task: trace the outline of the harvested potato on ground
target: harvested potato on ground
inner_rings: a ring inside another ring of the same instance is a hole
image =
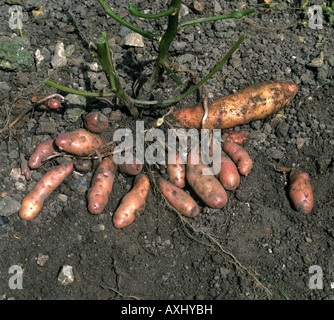
[[[146,175],[140,173],[135,179],[133,188],[123,197],[119,206],[116,210],[113,215],[113,223],[115,227],[119,229],[128,226],[133,223],[136,217],[136,213],[141,213],[145,210],[146,202],[150,186],[150,182]]]
[[[289,175],[289,196],[293,205],[297,211],[307,214],[311,212],[313,207],[313,193],[309,175],[306,173],[299,170],[292,170]]]
[[[19,214],[20,218],[26,220],[31,220],[36,217],[42,208],[43,204],[45,200],[60,184],[72,171],[73,167],[73,162],[66,162],[53,169],[46,173],[36,185],[33,189],[23,200]]]
[[[99,112],[90,112],[86,117],[84,121],[85,128],[90,131],[94,133],[101,133],[105,131],[107,129],[108,125],[108,119],[106,116]]]
[[[38,145],[29,159],[28,164],[31,169],[35,169],[41,166],[43,161],[47,160],[54,152],[56,152],[54,141],[53,139],[50,139],[43,142]]]
[[[96,134],[90,132],[84,129],[79,129],[74,131],[66,133],[60,135],[55,139],[55,143],[58,148],[72,154],[80,156],[86,156],[94,152],[95,149],[101,148],[104,144],[104,142],[102,138]]]
[[[186,175],[185,164],[180,164],[180,158],[178,153],[176,153],[175,156],[175,164],[171,163],[172,164],[167,164],[167,173],[170,181],[176,186],[180,188],[184,187],[186,183]]]
[[[88,201],[88,209],[90,213],[97,214],[101,213],[105,208],[108,203],[109,199],[112,189],[117,169],[117,166],[112,157],[113,156],[109,156],[104,158],[102,162],[98,166],[93,177],[90,188],[87,195]]]
[[[189,184],[196,194],[202,199],[204,203],[210,207],[219,209],[225,206],[228,200],[227,195],[225,190],[213,173],[209,175],[203,174],[205,168],[209,173],[211,169],[208,165],[201,163],[201,156],[199,156],[198,164],[195,164],[195,161],[192,161],[191,151],[188,156],[186,167],[186,178]],[[195,150],[199,148],[196,146]]]
[[[285,106],[288,102],[294,98],[298,90],[297,84],[283,81],[268,81],[259,84],[253,85],[237,93],[222,97],[214,101],[208,108],[209,112],[205,122],[206,129],[224,129],[231,128],[238,125],[243,125],[248,123],[253,120],[262,119],[278,111]],[[202,119],[204,115],[204,110],[202,105],[199,104],[192,107],[184,108],[173,112],[174,120],[182,126],[186,128],[195,128],[200,129],[202,125]]]
[[[232,142],[226,141],[223,145],[223,150],[233,161],[236,165],[241,175],[247,176],[251,170],[253,165],[252,159],[250,157],[245,149],[244,149],[239,145]]]
[[[136,158],[137,157],[131,157],[131,160],[126,162],[130,162],[128,163],[124,162],[124,163],[118,166],[120,172],[131,176],[137,175],[143,170],[143,165],[136,162],[138,162]]]
[[[218,179],[226,190],[236,190],[240,183],[240,176],[236,165],[228,155],[224,152],[222,152],[221,155],[221,165],[220,170],[217,176],[219,178]]]
[[[158,188],[171,206],[176,209],[177,212],[188,217],[193,218],[199,215],[199,207],[193,198],[182,189],[174,185],[168,181],[160,177],[157,181]]]
[[[223,141],[227,141],[235,143],[243,146],[247,144],[249,140],[249,132],[245,131],[237,132],[232,131],[228,131],[223,134]]]

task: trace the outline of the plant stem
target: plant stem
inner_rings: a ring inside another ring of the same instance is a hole
[[[44,84],[48,85],[57,89],[60,91],[62,91],[71,94],[80,95],[82,96],[95,98],[98,97],[108,97],[115,96],[115,93],[113,92],[105,92],[107,93],[101,92],[91,92],[73,89],[56,83],[48,79],[44,79]]]
[[[246,34],[244,33],[238,40],[225,56],[222,58],[210,72],[209,74],[187,91],[176,98],[162,101],[154,100],[156,101],[144,101],[133,99],[132,99],[135,104],[150,105],[157,104],[164,105],[168,105],[176,103],[183,99],[187,96],[192,93],[205,83],[208,80],[218,71],[219,71],[240,45],[245,38],[246,38]]]
[[[243,34],[229,51],[216,65],[210,72],[209,74],[187,91],[179,96],[175,98],[166,100],[154,100],[150,101],[140,100],[134,99],[128,96],[127,97],[132,104],[149,105],[159,105],[164,106],[173,104],[178,102],[196,90],[214,75],[218,71],[219,71],[226,62],[232,55],[240,45],[245,38],[247,34]],[[107,93],[99,92],[101,93],[93,92],[88,92],[69,88],[58,84],[48,79],[45,79],[44,83],[64,92],[80,95],[88,97],[103,97],[118,96],[119,92],[118,91],[114,92]]]
[[[148,19],[154,19],[158,18],[175,13],[177,8],[171,7],[167,10],[163,12],[154,14],[146,14],[139,12],[134,4],[130,4],[128,8],[129,12],[134,16],[143,18]]]
[[[161,36],[160,35],[156,35],[149,32],[143,30],[135,26],[119,17],[105,2],[104,0],[98,0],[104,10],[106,14],[110,16],[118,22],[125,26],[131,30],[138,33],[147,38],[160,41],[161,40]]]
[[[170,8],[171,7],[175,8],[175,13],[168,16],[168,24],[167,29],[160,42],[158,52],[159,52],[155,68],[152,74],[145,85],[143,86],[141,96],[145,96],[149,95],[153,88],[160,80],[164,71],[167,70],[169,74],[174,79],[181,89],[183,88],[183,84],[179,78],[169,65],[168,60],[168,54],[169,48],[178,31],[179,13],[180,8],[181,4],[181,0],[171,0]]]
[[[254,9],[247,9],[247,10],[229,13],[227,14],[217,16],[209,17],[193,20],[183,22],[179,24],[179,29],[185,26],[186,26],[199,23],[208,22],[225,19],[229,19],[233,18],[234,19],[239,19],[246,15],[253,13],[256,10]]]

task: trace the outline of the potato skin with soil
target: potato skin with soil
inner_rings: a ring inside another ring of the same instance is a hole
[[[36,217],[42,208],[45,200],[63,181],[73,170],[73,162],[67,162],[60,165],[46,173],[27,196],[23,199],[19,213],[21,219],[29,221]]]
[[[199,207],[193,198],[183,190],[170,182],[160,177],[157,181],[158,188],[171,206],[179,213],[191,218],[198,216],[199,212]]]
[[[88,192],[87,196],[88,200],[88,209],[90,213],[97,214],[101,213],[105,208],[108,203],[109,199],[112,189],[117,169],[117,166],[111,156],[103,159],[103,160],[98,166],[95,172],[92,180],[91,187]]]
[[[299,170],[292,170],[289,175],[289,196],[292,202],[295,209],[300,212],[307,214],[311,212],[313,208],[313,200],[314,202],[312,186],[311,187],[310,178],[308,174]]]
[[[234,94],[222,97],[216,100],[209,106],[209,110],[205,125],[206,129],[225,129],[234,127],[239,125],[243,125],[255,120],[262,119],[272,114],[277,112],[284,107],[287,103],[293,99],[299,89],[296,84],[290,82],[280,81],[268,81],[262,83],[256,84],[246,88]],[[186,128],[193,128],[200,129],[202,125],[202,119],[204,114],[204,110],[202,104],[198,104],[194,106],[177,110],[173,112],[174,120],[182,126]]]
[[[145,210],[148,193],[150,188],[150,184],[149,180],[147,176],[143,174],[138,174],[135,179],[133,188],[123,197],[119,206],[116,210],[113,215],[113,223],[116,229],[120,229],[126,227],[130,225],[135,221],[136,217],[136,213],[141,213]]]
[[[94,152],[94,150],[102,147],[104,143],[103,139],[99,136],[84,129],[79,129],[74,131],[62,134],[58,136],[55,140],[55,144],[62,150],[69,153],[80,156],[86,156]]]

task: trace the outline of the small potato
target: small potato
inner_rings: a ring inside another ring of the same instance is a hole
[[[167,172],[169,179],[171,183],[180,188],[184,188],[184,187],[186,183],[186,173],[185,164],[180,164],[180,159],[179,154],[175,154],[176,159],[175,164],[167,164]]]
[[[139,174],[142,170],[143,169],[143,165],[138,163],[135,157],[131,158],[131,161],[128,161],[129,163],[124,162],[124,163],[118,166],[120,172],[126,174],[130,176],[134,176]]]
[[[180,188],[174,185],[168,181],[160,177],[157,181],[158,186],[163,195],[171,206],[176,209],[177,212],[188,217],[193,218],[199,215],[199,208],[197,204],[193,198]]]
[[[90,112],[86,117],[84,121],[85,128],[90,131],[94,133],[99,133],[103,132],[107,129],[108,125],[108,119],[106,116],[99,112]]]
[[[188,156],[186,168],[186,178],[189,184],[196,194],[203,200],[205,204],[212,208],[216,208],[219,209],[226,206],[228,200],[226,192],[222,185],[214,175],[204,175],[202,170],[206,168],[209,172],[210,166],[206,165],[201,162],[201,157],[199,156],[199,164],[192,164],[191,153]]]
[[[31,169],[35,169],[41,166],[43,161],[47,160],[54,152],[56,152],[54,141],[53,139],[50,139],[43,142],[38,145],[29,159],[28,164]]]
[[[135,179],[133,188],[123,197],[119,206],[113,215],[113,223],[115,227],[119,229],[128,226],[133,223],[136,217],[136,213],[141,213],[145,210],[146,202],[150,186],[150,182],[146,175],[140,173]]]
[[[73,167],[73,162],[66,162],[53,169],[46,173],[36,185],[33,189],[23,200],[19,214],[20,218],[29,221],[36,217],[42,208],[43,204],[45,200],[60,184],[72,171]]]
[[[94,152],[95,149],[101,148],[104,144],[104,142],[102,138],[96,134],[90,132],[84,129],[79,129],[74,131],[66,133],[60,135],[56,138],[55,143],[60,149],[72,154],[80,156],[86,156]]]
[[[88,209],[90,213],[97,214],[101,213],[105,208],[108,203],[109,199],[112,189],[117,169],[117,166],[111,156],[103,159],[104,160],[100,163],[95,172],[92,180],[91,187],[88,192],[87,196],[88,200]]]
[[[247,176],[250,172],[252,168],[253,164],[252,160],[248,154],[245,149],[244,149],[239,145],[232,142],[226,141],[223,145],[223,150],[233,161],[236,164],[239,171],[241,175]]]
[[[299,170],[292,170],[289,175],[289,196],[293,205],[297,211],[307,214],[311,212],[313,208],[313,193],[312,188],[310,182],[310,178],[308,174]]]
[[[232,131],[228,131],[223,134],[223,141],[227,141],[235,143],[240,145],[243,146],[247,144],[249,140],[249,132],[245,131],[237,132]]]
[[[225,152],[221,152],[221,164],[220,171],[217,176],[219,180],[223,186],[226,190],[236,190],[240,183],[240,176],[237,168],[235,164],[231,159],[231,158],[227,156]]]
[[[76,170],[83,172],[91,172],[93,170],[94,166],[94,160],[88,159],[76,159],[74,163],[74,166]]]

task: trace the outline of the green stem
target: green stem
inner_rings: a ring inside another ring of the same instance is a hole
[[[102,32],[102,37],[100,37],[97,41],[97,52],[99,61],[109,81],[111,88],[112,91],[116,91],[117,89],[116,81],[118,80],[118,77],[115,71],[108,42],[106,32]]]
[[[64,86],[56,83],[48,79],[44,79],[44,84],[48,85],[57,89],[60,91],[61,91],[72,94],[79,95],[87,97],[93,97],[91,98],[98,97],[108,97],[115,96],[115,93],[111,92],[103,93],[105,92],[91,92],[78,90],[67,87]]]
[[[134,104],[147,105],[159,105],[164,106],[173,104],[178,102],[196,90],[208,80],[218,71],[219,71],[226,62],[240,45],[245,38],[247,34],[243,34],[239,39],[224,57],[217,64],[211,71],[211,72],[195,85],[187,91],[181,95],[173,99],[163,100],[159,100],[147,101],[134,99],[127,96],[130,102]],[[44,83],[64,92],[80,95],[88,97],[103,97],[118,96],[118,92],[105,93],[101,92],[100,93],[94,92],[89,92],[72,89],[58,84],[53,82],[48,79],[45,79]]]
[[[176,98],[162,101],[154,100],[156,101],[144,101],[133,99],[132,99],[135,104],[150,105],[160,104],[161,105],[168,105],[176,103],[183,99],[187,96],[195,91],[213,76],[216,72],[220,70],[223,66],[236,50],[240,45],[245,38],[246,38],[246,34],[243,34],[229,51],[216,65],[210,72],[209,74],[187,91]]]
[[[208,22],[225,19],[231,19],[231,18],[235,19],[239,19],[246,15],[253,13],[256,10],[254,9],[247,9],[247,10],[236,12],[234,12],[222,15],[217,16],[209,17],[193,20],[187,21],[180,23],[179,28],[190,25],[199,23]]]
[[[118,22],[125,26],[131,30],[147,38],[160,41],[161,40],[161,36],[160,35],[156,35],[149,32],[143,30],[135,26],[119,17],[105,2],[104,0],[98,0],[104,10],[106,14],[110,16]]]
[[[172,7],[171,7],[167,10],[163,12],[154,14],[146,14],[139,12],[134,4],[130,4],[128,8],[129,12],[134,16],[143,18],[148,19],[154,19],[162,17],[168,15],[173,14],[176,12],[176,8]]]

